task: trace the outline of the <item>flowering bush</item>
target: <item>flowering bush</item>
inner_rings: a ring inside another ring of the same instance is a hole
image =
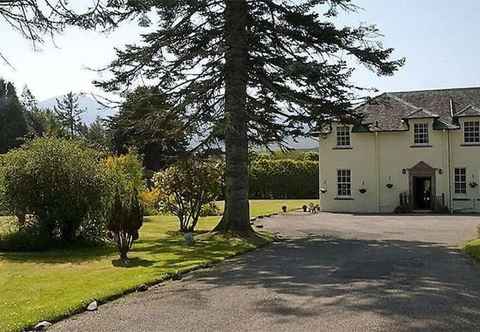
[[[165,210],[178,217],[180,224],[180,231],[185,232],[193,232],[200,216],[203,206],[214,201],[220,193],[222,184],[222,169],[218,162],[195,159],[189,159],[180,161],[163,171],[155,174],[154,179],[155,187],[160,193],[161,202]]]

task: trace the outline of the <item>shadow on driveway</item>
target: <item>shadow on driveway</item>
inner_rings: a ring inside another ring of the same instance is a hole
[[[229,268],[219,273],[205,273],[199,277],[198,281],[214,287],[234,286],[255,289],[262,287],[277,295],[273,300],[261,300],[256,303],[256,309],[276,316],[279,322],[289,317],[317,317],[321,320],[323,314],[339,312],[359,313],[364,312],[375,313],[389,320],[403,324],[400,329],[417,330],[478,330],[480,326],[480,270],[459,251],[433,243],[386,240],[382,241],[366,240],[353,240],[312,236],[304,239],[285,241],[229,264]]]

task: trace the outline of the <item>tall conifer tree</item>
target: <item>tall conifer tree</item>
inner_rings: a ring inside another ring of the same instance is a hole
[[[225,231],[249,231],[248,176],[248,144],[263,144],[282,143],[288,137],[302,136],[334,117],[356,122],[357,116],[351,112],[351,102],[358,87],[351,83],[352,61],[366,66],[379,75],[392,75],[403,63],[404,59],[392,59],[393,49],[383,47],[378,40],[379,32],[375,26],[340,27],[335,24],[335,18],[340,11],[354,12],[357,8],[348,0],[188,0],[174,1],[150,0],[105,2],[102,10],[110,13],[109,18],[115,22],[137,16],[142,25],[155,25],[152,32],[143,35],[141,42],[117,51],[117,59],[110,64],[111,79],[97,83],[108,91],[123,91],[141,79],[151,80],[160,88],[174,111],[182,114],[186,122],[200,130],[206,144],[220,138],[224,141],[226,156],[226,200],[224,217],[217,229]]]
[[[1,79],[0,80],[0,154],[8,151],[21,145],[22,144],[27,133],[27,125],[25,119],[23,107],[19,100],[13,83],[7,82]]]
[[[78,98],[79,97],[72,92],[68,92],[63,98],[56,100],[57,104],[54,109],[57,119],[61,123],[68,134],[68,136],[72,138],[78,135],[82,127],[81,115],[86,111],[79,106]]]
[[[112,79],[97,84],[110,92],[127,89],[141,79],[149,80],[158,86],[174,112],[183,116],[186,122],[196,129],[207,144],[219,138],[224,141],[226,153],[226,200],[224,217],[218,230],[249,231],[247,163],[249,144],[281,143],[285,138],[305,135],[310,130],[333,118],[356,121],[357,116],[351,112],[352,94],[358,87],[351,83],[352,63],[362,64],[380,75],[392,75],[403,63],[403,59],[392,59],[393,49],[383,47],[378,40],[379,32],[375,26],[341,27],[334,23],[339,11],[355,12],[356,8],[350,0],[133,0],[100,0],[84,15],[75,15],[63,0],[54,14],[56,21],[48,19],[36,1],[29,2],[22,8],[19,1],[7,0],[0,4],[0,15],[18,14],[16,22],[22,27],[33,26],[33,33],[25,35],[33,40],[43,32],[61,31],[66,24],[76,24],[88,29],[97,26],[116,27],[120,21],[136,18],[141,26],[156,25],[152,32],[144,34],[140,43],[117,51],[117,59],[110,64]]]

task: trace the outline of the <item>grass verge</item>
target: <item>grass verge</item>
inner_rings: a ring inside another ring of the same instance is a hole
[[[83,310],[93,299],[103,302],[133,291],[141,284],[155,284],[171,277],[254,249],[271,242],[271,237],[265,232],[256,237],[243,238],[227,235],[217,235],[199,236],[193,246],[185,246],[183,237],[176,232],[178,225],[175,218],[171,216],[146,217],[141,233],[141,238],[130,254],[130,264],[126,267],[119,264],[118,256],[114,247],[64,249],[38,253],[30,253],[0,252],[0,331],[18,331],[36,324],[40,320],[54,321]],[[288,205],[290,210],[299,209],[307,201],[253,201],[251,205],[252,217],[281,211],[281,205]],[[199,232],[210,231],[218,222],[219,217],[206,217],[199,222]]]
[[[476,239],[476,240],[469,241],[464,247],[463,249],[468,255],[472,257],[478,261],[480,261],[480,239]]]

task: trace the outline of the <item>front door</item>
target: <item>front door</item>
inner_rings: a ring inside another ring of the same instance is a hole
[[[423,209],[427,210],[431,209],[431,198],[432,194],[431,189],[431,177],[414,177],[413,186],[414,201],[416,209]]]

